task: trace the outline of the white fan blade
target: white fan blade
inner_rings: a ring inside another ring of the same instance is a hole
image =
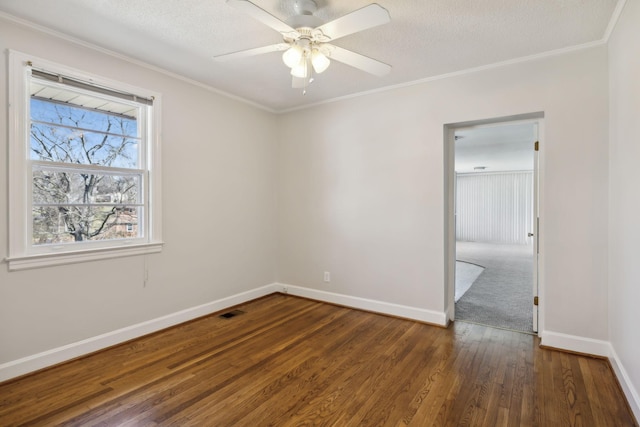
[[[299,37],[299,33],[295,29],[248,0],[227,0],[227,4],[247,14],[253,18],[259,21],[284,35],[294,38]]]
[[[277,44],[251,49],[234,52],[213,57],[215,60],[223,62],[225,61],[239,59],[267,53],[287,50],[291,45],[284,43]]]
[[[384,63],[343,48],[333,45],[325,44],[324,46],[328,47],[329,54],[330,58],[350,66],[380,77],[389,73],[392,67],[389,65]]]
[[[328,36],[331,41],[354,33],[390,22],[390,17],[389,13],[386,9],[375,3],[367,6],[336,19],[320,26],[315,30],[320,30],[324,35]]]

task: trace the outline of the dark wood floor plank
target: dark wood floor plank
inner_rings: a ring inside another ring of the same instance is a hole
[[[318,418],[324,421],[333,414],[335,409],[343,400],[353,398],[349,389],[353,378],[363,377],[360,373],[364,370],[370,370],[368,364],[375,356],[387,350],[381,347],[385,336],[392,331],[387,327],[392,324],[397,324],[397,319],[371,318],[365,315],[358,323],[353,323],[356,328],[334,338],[330,336],[324,336],[325,345],[333,343],[328,353],[334,356],[323,360],[310,372],[311,376],[302,379],[283,390],[281,400],[292,396],[287,412],[279,411],[278,415],[273,413],[274,402],[266,401],[261,407],[261,411],[251,414],[252,418],[258,421],[265,418],[274,420],[275,425],[288,425],[292,420],[295,425],[299,419],[313,424]]]
[[[436,356],[435,369],[431,370],[428,380],[431,388],[428,396],[419,398],[421,402],[411,419],[407,419],[407,425],[416,426],[457,424],[463,415],[454,413],[455,396],[472,382],[465,383],[464,372],[468,372],[470,361],[475,355],[467,350],[474,348],[472,331],[475,325],[461,323],[457,325],[456,342],[447,339],[448,343],[442,347],[444,351]],[[464,398],[465,402],[460,407],[464,408],[469,397],[468,389]],[[424,422],[429,419],[429,423]]]
[[[185,409],[206,397],[214,394],[225,387],[241,374],[247,374],[259,367],[248,356],[247,346],[253,347],[246,338],[246,334],[239,334],[236,347],[228,348],[228,338],[223,334],[218,341],[224,342],[225,352],[218,354],[219,347],[212,343],[215,349],[213,355],[203,356],[202,351],[198,351],[194,363],[184,363],[177,367],[172,363],[169,367],[170,374],[166,371],[163,377],[178,376],[190,372],[195,376],[193,380],[185,385],[181,393],[176,393],[172,390],[163,390],[162,377],[149,376],[145,387],[135,388],[136,383],[143,384],[140,380],[131,383],[134,388],[126,387],[131,399],[139,402],[137,406],[129,409],[123,414],[118,416],[119,421],[124,415],[125,418],[140,410],[141,406],[153,408],[154,420],[163,420],[172,416],[174,412]],[[327,307],[315,304],[302,311],[291,312],[294,319],[302,313],[306,321],[316,328],[321,325],[320,321],[325,317]],[[276,332],[281,334],[289,329],[282,328],[283,319],[278,319],[274,322],[264,321],[266,325],[259,339],[268,339],[272,333]],[[289,333],[285,335],[288,340],[293,340],[298,336],[294,333]],[[154,389],[159,394],[160,398],[153,396]],[[202,383],[211,384],[203,390]],[[90,420],[93,414],[88,413],[86,418]],[[260,367],[265,370],[265,361]],[[165,408],[171,408],[168,412]]]
[[[307,353],[312,354],[311,350],[307,345],[307,340],[323,334],[325,330],[332,328],[330,316],[325,316],[326,322],[317,320],[312,322],[315,325],[313,331],[309,330],[302,335],[290,334],[290,328],[282,328],[280,333],[287,333],[288,337],[289,346],[280,349],[275,353],[273,352],[265,353],[264,357],[251,361],[252,365],[248,370],[243,372],[243,374],[249,373],[250,378],[252,373],[257,368],[261,370],[257,374],[269,373],[268,378],[279,380],[281,373],[281,368],[289,366],[294,355],[297,360],[302,355]],[[265,399],[264,388],[256,387],[256,379],[251,384],[250,388],[256,390],[262,394],[260,400]],[[226,396],[233,395],[233,383],[224,389]],[[235,416],[249,415],[253,412],[248,412],[244,410],[235,412]],[[173,420],[174,414],[166,414],[172,416],[167,420]],[[268,347],[269,343],[264,343],[262,347]],[[295,337],[295,340],[291,341],[291,336]],[[272,344],[271,347],[279,347]],[[271,387],[272,390],[277,388]]]
[[[424,373],[421,385],[412,398],[409,404],[405,409],[402,417],[398,418],[395,424],[398,426],[406,426],[411,425],[414,420],[420,418],[417,414],[420,409],[428,410],[427,402],[436,401],[432,396],[437,392],[443,374],[447,368],[452,350],[450,340],[443,334],[438,334],[437,341],[434,341],[432,356],[428,367],[424,369]]]
[[[494,423],[497,415],[496,408],[492,406],[491,402],[497,402],[495,394],[501,386],[498,382],[498,368],[500,357],[501,331],[497,329],[487,329],[483,338],[483,345],[487,346],[473,385],[477,388],[477,394],[475,402],[475,406],[478,410],[472,410],[471,415],[471,425],[479,426],[486,423],[487,418],[492,419]]]
[[[298,332],[295,350],[280,353],[272,360],[273,366],[263,366],[263,369],[268,370],[269,375],[259,376],[244,376],[225,389],[226,398],[211,402],[203,402],[207,407],[199,409],[195,408],[193,412],[189,414],[189,418],[197,420],[201,418],[210,420],[210,413],[216,413],[216,422],[222,425],[235,425],[244,417],[259,417],[259,406],[270,399],[274,399],[278,403],[265,405],[267,413],[261,419],[276,416],[271,412],[275,408],[281,408],[284,400],[291,400],[288,395],[282,398],[277,395],[292,383],[313,371],[318,360],[317,350],[310,346],[308,341],[316,342],[321,336],[332,335],[334,340],[339,340],[342,333],[348,340],[350,335],[334,329],[340,317],[348,317],[352,314],[349,310],[343,309],[338,316],[327,316],[323,324],[312,320],[305,332]],[[177,414],[168,421],[179,425],[184,422],[182,415]],[[234,411],[224,411],[231,404]],[[349,322],[352,326],[357,323]],[[291,332],[290,329],[282,330]]]
[[[487,330],[477,325],[469,325],[468,331],[462,338],[460,342],[460,346],[452,359],[452,364],[448,370],[441,384],[445,387],[446,394],[442,396],[442,403],[438,409],[433,425],[439,425],[454,426],[462,423],[462,417],[467,415],[465,409],[469,403],[473,391],[470,387],[472,383],[470,380],[474,360],[480,347],[480,343],[477,336],[478,331],[483,332]]]
[[[358,369],[349,376],[343,376],[340,381],[336,383],[332,390],[338,390],[340,394],[331,403],[330,410],[325,413],[324,422],[335,425],[364,425],[364,422],[357,422],[366,415],[370,415],[380,393],[390,394],[394,391],[389,387],[389,376],[399,377],[393,371],[409,353],[421,354],[421,349],[417,346],[418,342],[410,338],[416,333],[413,328],[418,325],[413,325],[401,334],[392,336],[383,336],[384,342],[380,342],[378,337],[373,338],[377,341],[369,345],[366,351],[360,353],[356,360]],[[351,401],[349,410],[342,410],[341,406],[347,401]],[[402,382],[396,381],[396,386]]]
[[[538,337],[458,321],[447,329],[277,294],[238,306],[244,313],[230,319],[210,315],[23,378],[0,384],[0,426],[98,425],[143,426],[191,425],[242,426],[336,425],[393,426],[637,426],[607,360],[538,348]]]
[[[412,398],[425,389],[425,385],[429,382],[431,372],[430,368],[436,358],[440,355],[437,350],[440,344],[445,338],[440,333],[428,334],[426,330],[432,328],[421,325],[425,330],[419,334],[424,337],[419,340],[418,344],[408,347],[409,352],[405,355],[401,362],[396,364],[388,369],[388,374],[383,377],[386,383],[391,378],[399,378],[395,383],[395,388],[390,389],[384,382],[379,381],[376,388],[377,393],[371,397],[367,412],[361,409],[354,421],[359,421],[361,425],[392,425],[398,420],[410,420],[415,414],[415,410],[409,408],[405,405],[397,405],[396,402],[401,401],[411,402]]]
[[[548,419],[547,410],[547,406],[544,392],[546,385],[542,367],[543,363],[542,353],[535,351],[535,345],[537,345],[537,340],[528,343],[528,352],[532,361],[531,371],[526,374],[531,375],[533,380],[532,388],[526,388],[524,398],[528,401],[522,404],[531,408],[536,412],[531,421],[533,426],[544,426],[543,420]]]
[[[562,425],[571,426],[575,425],[572,420],[575,422],[575,415],[572,408],[573,406],[573,398],[571,390],[567,391],[566,388],[565,378],[562,361],[564,354],[560,353],[551,354],[551,368],[553,372],[553,388],[556,394],[554,409],[554,413],[558,414],[558,420]]]
[[[593,411],[594,425],[607,425],[607,420],[603,416],[603,405],[599,393],[596,393],[597,385],[596,383],[587,359],[578,359],[579,368],[583,378],[584,384],[584,388],[586,392],[588,404],[596,409]]]
[[[509,425],[523,425],[521,408],[524,397],[524,390],[527,385],[526,370],[526,362],[525,351],[518,341],[514,350],[515,362],[513,382],[509,406]]]
[[[410,407],[409,415],[406,419],[407,425],[414,426],[432,425],[430,424],[425,424],[424,420],[429,420],[436,424],[443,421],[437,421],[438,414],[442,411],[443,403],[452,388],[456,388],[459,384],[453,371],[456,371],[455,365],[456,357],[465,337],[460,331],[464,330],[465,326],[460,324],[461,327],[456,330],[456,342],[445,340],[444,345],[440,345],[439,351],[434,354],[435,358],[434,363],[428,369],[428,376],[419,394],[418,399],[414,398]],[[428,394],[425,394],[427,387],[429,390]]]
[[[388,420],[387,424],[393,424],[392,421],[406,425],[410,422],[421,403],[430,393],[434,375],[433,370],[439,371],[440,366],[438,362],[443,360],[441,355],[445,339],[443,331],[424,325],[419,325],[418,333],[421,338],[417,345],[411,344],[407,348],[408,352],[404,357],[402,363],[397,363],[384,355],[377,364],[375,374],[369,378],[370,383],[364,383],[364,390],[358,393],[359,401],[355,404],[359,407],[356,412],[343,411],[336,424],[348,425],[348,421],[353,420],[352,424],[381,423],[381,419]],[[409,405],[394,405],[393,402],[400,399],[411,403]],[[388,386],[389,379],[397,378],[394,389]]]
[[[613,371],[609,363],[603,360],[586,358],[585,361],[588,365],[591,374],[597,387],[597,395],[603,410],[602,415],[607,420],[607,424],[613,426],[625,426],[624,419],[624,414],[630,411],[628,405],[621,405],[619,400],[616,404],[616,399],[620,399],[619,391],[620,387],[616,382],[609,380],[613,375]],[[622,403],[626,403],[624,400]]]

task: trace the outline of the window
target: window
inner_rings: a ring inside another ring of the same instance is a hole
[[[17,269],[153,252],[161,250],[158,125],[159,97],[146,90],[103,79],[16,52],[10,52],[10,250],[9,269]]]

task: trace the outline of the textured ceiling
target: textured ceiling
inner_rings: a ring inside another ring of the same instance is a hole
[[[391,14],[391,23],[338,39],[335,44],[392,65],[392,72],[384,77],[373,76],[334,61],[326,72],[318,76],[305,95],[299,90],[292,89],[288,70],[277,52],[230,62],[216,62],[213,57],[220,54],[282,42],[278,33],[219,0],[0,0],[0,11],[44,26],[108,49],[165,69],[277,111],[281,111],[340,97],[500,62],[598,41],[604,37],[618,0],[377,0]],[[318,8],[316,15],[328,21],[370,4],[369,0],[317,0]],[[293,0],[253,0],[257,5],[283,20],[294,14]]]

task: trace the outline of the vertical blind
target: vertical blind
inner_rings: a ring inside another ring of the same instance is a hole
[[[533,242],[526,234],[533,231],[533,171],[518,171],[513,172],[458,174],[456,178],[456,239],[460,241],[469,241],[514,244],[529,244]]]

